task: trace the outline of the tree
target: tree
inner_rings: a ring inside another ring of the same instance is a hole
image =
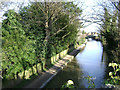
[[[43,3],[37,2],[33,2],[35,3],[31,3],[31,5],[22,9],[20,13],[23,19],[22,25],[23,24],[26,31],[26,36],[27,36],[31,39],[35,40],[36,52],[36,56],[40,59],[37,61],[42,63],[46,61],[44,60],[49,58],[50,58],[52,53],[60,52],[60,51],[64,49],[59,50],[55,50],[53,51],[51,47],[58,46],[62,48],[61,43],[63,43],[64,42],[66,46],[65,47],[69,46],[69,44],[73,43],[72,39],[73,40],[75,41],[75,38],[74,38],[70,36],[72,35],[75,37],[76,32],[77,34],[77,29],[80,24],[79,25],[79,20],[78,16],[81,15],[81,11],[82,12],[77,6],[72,3],[50,2],[41,2]],[[72,41],[66,45],[66,43],[64,41],[66,38],[66,42],[68,39],[65,37],[69,37],[69,42],[70,41]],[[68,27],[73,27],[71,28]],[[59,49],[58,47],[57,49]],[[43,60],[41,60],[42,58]]]
[[[102,27],[101,32],[102,40],[103,44],[107,44],[107,40],[106,39],[107,35],[107,31],[108,33],[110,29],[110,18],[111,20],[110,15],[108,12],[107,8],[104,8],[105,13],[104,14],[103,24]]]
[[[2,35],[2,43],[3,41],[2,45],[3,49],[2,47],[2,64],[3,74],[2,72],[4,79],[11,79],[16,78],[16,75],[18,78],[18,73],[24,71],[24,76],[25,74],[25,70],[32,66],[33,65],[35,61],[34,52],[34,47],[32,45],[30,40],[26,37],[25,38],[25,33],[23,29],[22,30],[22,25],[18,22],[18,18],[19,20],[20,18],[19,14],[18,14],[12,10],[9,10],[8,12],[4,14],[7,18],[8,19],[3,20],[2,27],[3,30]]]
[[[118,25],[117,34],[116,41],[117,39],[117,43],[116,56],[115,54],[116,57],[118,62],[120,62],[119,60],[120,54],[120,48],[119,50],[120,46],[120,0],[118,0],[118,2],[117,3],[113,2],[112,3],[118,11]]]
[[[119,55],[119,51],[118,46],[119,42],[118,38],[119,34],[118,31],[119,29],[117,25],[118,25],[117,21],[118,22],[117,16],[118,18],[118,11],[114,10],[113,14],[110,14],[107,9],[108,8],[105,8],[105,12],[104,16],[105,16],[103,20],[102,30],[101,31],[102,41],[104,45],[108,50],[106,51],[109,51],[112,55],[113,58],[114,56],[114,61],[119,62],[119,57],[118,59]]]

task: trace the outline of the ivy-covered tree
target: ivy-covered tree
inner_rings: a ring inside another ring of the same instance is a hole
[[[36,54],[39,60],[38,61],[42,63],[46,58],[48,63],[49,62],[48,58],[49,58],[57,53],[58,53],[65,49],[71,44],[75,42],[77,30],[78,26],[80,25],[78,21],[79,21],[79,18],[78,18],[81,14],[82,11],[75,5],[72,3],[67,3],[43,2],[42,3],[38,2],[33,2],[35,3],[31,3],[31,5],[22,9],[20,13],[23,19],[23,23],[24,27],[26,30],[26,36],[27,36],[31,39],[35,40]],[[64,49],[62,48],[65,47]],[[44,67],[43,65],[42,67]],[[53,47],[55,48],[52,48]],[[44,60],[41,60],[42,59]]]
[[[26,36],[27,37],[31,40],[35,42],[33,43],[35,48],[35,54],[37,59],[36,64],[39,63],[41,64],[41,68],[43,72],[45,68],[45,62],[46,58],[45,60],[46,54],[46,48],[47,50],[46,42],[44,40],[46,35],[45,34],[45,30],[44,21],[45,23],[44,19],[44,15],[43,12],[39,9],[37,9],[41,6],[38,6],[42,4],[36,3],[32,3],[32,5],[25,7],[20,11],[20,14],[22,18],[22,22],[21,23],[23,26],[25,30]]]

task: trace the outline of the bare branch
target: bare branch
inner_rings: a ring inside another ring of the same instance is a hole
[[[120,9],[116,4],[116,2],[114,2],[111,0],[111,2],[116,9],[120,11]],[[118,2],[117,1],[117,3],[118,3]]]

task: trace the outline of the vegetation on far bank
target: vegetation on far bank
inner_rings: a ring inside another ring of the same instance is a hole
[[[102,43],[104,47],[104,49],[106,52],[108,56],[108,60],[109,64],[108,63],[108,68],[111,68],[108,74],[109,74],[110,77],[105,81],[106,83],[107,84],[120,85],[120,64],[119,66],[120,60],[120,1],[118,1],[115,5],[115,3],[111,1],[113,6],[116,8],[113,8],[113,12],[112,13],[109,11],[110,7],[104,7],[104,19],[103,17],[102,22],[103,24],[101,26],[100,32],[102,39]]]

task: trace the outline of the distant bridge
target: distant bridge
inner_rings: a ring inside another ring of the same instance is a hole
[[[101,41],[100,36],[97,32],[89,32],[91,33],[87,33],[85,38],[88,39],[90,38],[94,40]]]

